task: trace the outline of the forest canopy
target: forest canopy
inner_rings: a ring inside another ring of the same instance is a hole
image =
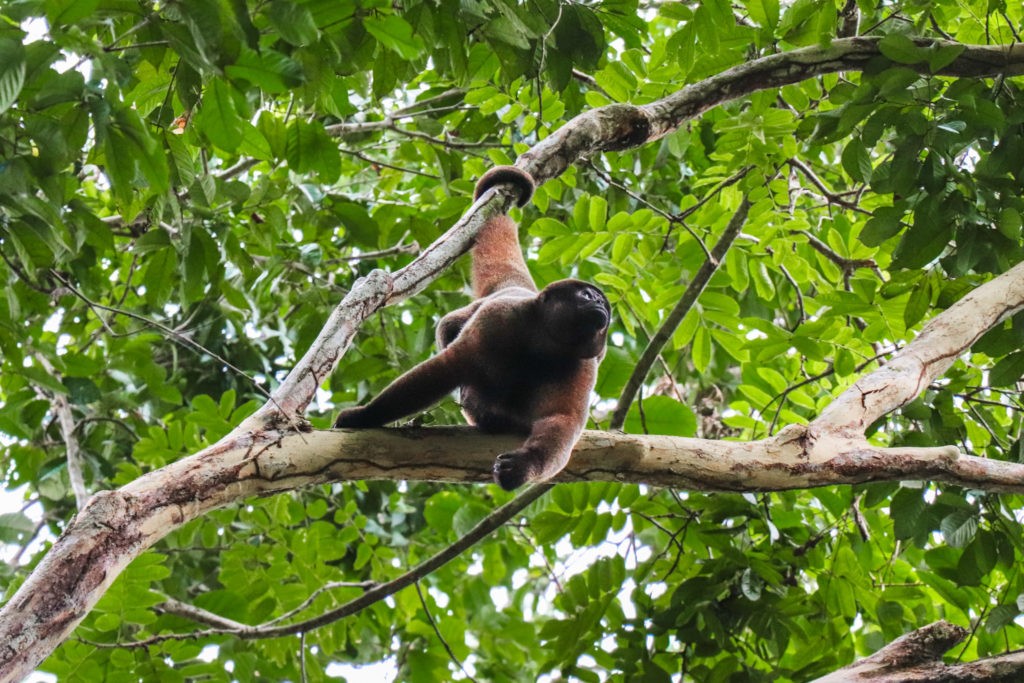
[[[1024,487],[1020,382],[1024,369],[1024,209],[1023,6],[1013,2],[697,2],[454,0],[173,1],[21,0],[0,5],[0,468],[8,502],[0,518],[0,681],[38,670],[63,680],[326,680],[361,664],[385,662],[399,681],[807,681],[830,673],[941,620],[955,628],[946,662],[1001,662],[1024,645]],[[337,409],[363,402],[433,351],[436,320],[468,301],[465,251],[484,216],[508,209],[507,197],[472,203],[474,181],[495,164],[526,166],[540,183],[531,205],[513,212],[537,284],[573,276],[602,286],[615,318],[577,465],[556,485],[513,495],[483,481],[501,439],[435,427],[463,424],[456,400],[445,400],[397,434],[327,432]],[[653,475],[636,463],[674,447],[712,450],[760,442],[781,461],[703,478],[670,460]],[[828,434],[851,456],[820,463],[811,449]],[[321,471],[293,474],[301,452],[330,460]],[[250,449],[233,470],[203,469],[217,457]],[[927,360],[930,342],[959,337]]]

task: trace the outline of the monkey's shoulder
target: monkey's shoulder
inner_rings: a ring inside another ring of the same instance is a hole
[[[438,323],[437,336],[439,347],[443,349],[456,342],[462,349],[475,349],[477,353],[491,357],[503,350],[510,350],[526,343],[535,332],[534,314],[533,309],[537,294],[523,287],[509,287],[490,294],[444,316]]]

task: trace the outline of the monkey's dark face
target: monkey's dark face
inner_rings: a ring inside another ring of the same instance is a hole
[[[580,358],[591,358],[601,355],[604,350],[611,313],[610,304],[601,290],[588,283],[572,279],[567,279],[550,284],[537,296],[542,326],[555,347],[556,352]]]

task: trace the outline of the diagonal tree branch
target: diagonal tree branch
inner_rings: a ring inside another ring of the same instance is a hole
[[[972,291],[927,323],[916,338],[897,353],[886,365],[863,377],[826,407],[808,430],[809,437],[828,432],[849,436],[861,435],[869,425],[887,413],[909,403],[953,364],[959,355],[969,348],[987,331],[1024,307],[1024,263],[1021,263]]]
[[[666,316],[661,325],[649,342],[620,395],[609,425],[610,429],[620,429],[624,425],[629,408],[648,373],[667,342],[697,301],[743,227],[750,207],[749,199],[745,195],[723,233],[692,279],[680,300]]]
[[[1021,668],[1024,663],[1024,651],[1019,650],[966,663],[946,663],[941,660],[943,654],[967,636],[966,629],[940,620],[904,635],[872,654],[850,665],[818,679],[813,683],[854,683],[858,681],[884,681],[892,683],[937,683],[1019,681]]]

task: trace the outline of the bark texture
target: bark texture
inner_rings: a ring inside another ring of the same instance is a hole
[[[844,668],[818,679],[813,683],[853,683],[859,681],[879,683],[964,683],[968,682],[1009,683],[1021,680],[1020,672],[1024,664],[1024,652],[1019,651],[967,663],[947,664],[941,660],[942,655],[968,635],[967,629],[940,621],[904,635],[875,653]]]

